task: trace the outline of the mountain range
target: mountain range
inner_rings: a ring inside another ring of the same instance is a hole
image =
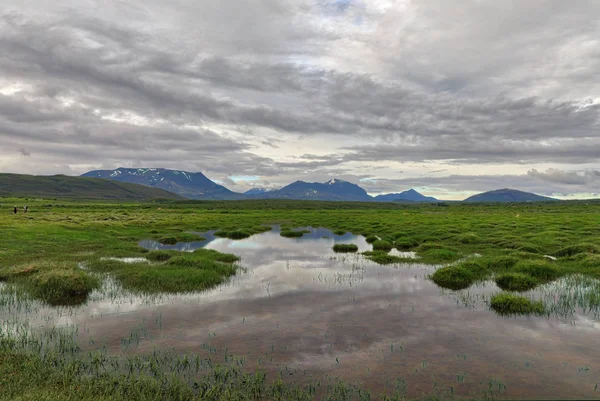
[[[333,179],[323,183],[298,181],[292,183],[279,189],[269,190],[262,188],[254,188],[243,194],[234,192],[221,185],[214,182],[201,173],[193,173],[185,171],[156,168],[144,168],[138,169],[118,168],[114,170],[98,170],[85,173],[82,177],[95,178],[137,184],[161,189],[189,199],[220,200],[253,199],[286,199],[332,201],[389,202],[439,202],[436,198],[424,196],[412,188],[403,192],[378,195],[374,197],[370,196],[364,189],[357,185],[343,180]],[[508,189],[487,192],[470,197],[464,202],[522,202],[555,200],[530,193]]]
[[[119,168],[115,170],[103,170],[91,171],[82,175],[84,177],[97,178],[101,178],[115,181],[133,183],[162,189],[190,199],[224,200],[245,199],[244,195],[232,191],[210,180],[203,173],[193,173],[184,171],[155,168],[132,169],[128,168]]]

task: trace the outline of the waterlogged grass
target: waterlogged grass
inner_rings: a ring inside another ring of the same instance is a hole
[[[364,256],[380,263],[416,262],[387,254],[390,245],[399,250],[414,250],[421,258],[417,263],[439,263],[444,265],[431,276],[437,284],[455,289],[466,288],[477,281],[510,276],[514,283],[531,279],[543,284],[535,291],[544,293],[543,303],[508,293],[496,294],[489,306],[503,315],[557,313],[575,308],[600,310],[600,290],[596,279],[600,277],[600,254],[595,246],[600,243],[600,216],[597,203],[568,203],[503,205],[450,205],[443,207],[431,205],[335,203],[283,201],[216,202],[172,202],[139,204],[83,203],[48,200],[27,200],[31,210],[27,216],[0,213],[0,279],[9,283],[15,297],[33,297],[52,304],[80,303],[98,284],[98,277],[110,276],[131,291],[145,294],[196,291],[226,282],[237,269],[235,256],[203,251],[189,254],[141,250],[136,243],[147,238],[175,237],[178,242],[186,231],[203,232],[213,230],[254,234],[270,230],[265,224],[277,224],[287,227],[325,227],[340,233],[367,233],[370,244],[381,240],[388,245]],[[26,351],[15,346],[23,340],[0,335],[0,399],[112,399],[200,399],[204,400],[289,399],[369,399],[364,391],[359,394],[353,386],[321,387],[318,398],[313,387],[291,387],[254,371],[248,376],[240,370],[188,370],[197,363],[191,359],[171,359],[153,356],[116,360],[106,355],[76,352],[67,355],[62,351],[33,346]],[[130,264],[104,258],[109,257],[145,257],[149,262]],[[448,265],[476,253],[484,256]],[[558,257],[556,261],[545,259],[544,254]],[[68,341],[53,341],[69,348]],[[208,362],[200,360],[199,365],[206,367]],[[9,200],[20,205],[24,200]],[[79,269],[80,263],[91,271]],[[187,372],[180,376],[172,372]],[[288,228],[284,232],[298,232]]]
[[[335,244],[333,247],[334,252],[343,253],[353,253],[358,251],[358,246],[354,244]]]
[[[146,258],[153,263],[127,263],[119,260],[101,259],[92,260],[88,264],[89,269],[101,273],[109,273],[126,289],[135,292],[150,294],[163,293],[183,293],[208,289],[223,283],[238,270],[233,263],[239,260],[237,256],[230,254],[225,254],[212,250],[199,249],[192,253],[182,253],[174,251],[153,251],[148,253]]]
[[[363,254],[367,259],[379,264],[384,265],[403,263],[411,263],[415,261],[414,259],[404,258],[395,255],[391,255],[384,251],[368,251],[363,253]]]
[[[259,371],[250,372],[244,367],[245,359],[231,355],[226,355],[224,364],[216,364],[212,359],[193,354],[183,355],[161,351],[155,351],[147,355],[120,357],[110,355],[104,350],[83,351],[77,342],[77,335],[71,330],[54,330],[42,334],[16,335],[0,331],[0,398],[9,400],[124,401],[170,400],[175,401],[306,401],[317,400],[340,401],[360,400],[407,401],[404,389],[388,390],[386,394],[373,394],[358,385],[347,383],[335,378],[312,379],[301,385],[281,378],[290,375],[287,369],[272,375]],[[437,391],[441,398],[431,396],[423,399],[434,401],[451,397],[454,391],[452,387],[444,391]],[[493,391],[482,391],[485,398],[496,395]]]
[[[541,301],[533,301],[525,297],[506,292],[493,295],[490,301],[490,307],[499,314],[508,316],[513,315],[543,315],[547,313],[544,303]]]
[[[287,238],[299,238],[303,237],[303,235],[308,233],[311,231],[305,230],[288,230],[290,229],[281,231],[280,236]]]
[[[90,292],[99,287],[100,282],[97,278],[80,269],[76,263],[70,262],[51,262],[41,261],[28,264],[0,269],[0,281],[4,281],[21,286],[32,296],[51,305],[73,305],[85,302]]]

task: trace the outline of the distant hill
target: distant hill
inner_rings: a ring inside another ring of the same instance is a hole
[[[201,173],[193,173],[184,171],[155,168],[143,168],[139,169],[119,168],[115,170],[103,170],[93,171],[83,174],[84,177],[88,177],[101,178],[115,181],[133,183],[162,189],[190,199],[218,199],[222,200],[239,199],[245,199],[244,195],[233,192],[226,188],[212,181]]]
[[[399,193],[395,193],[389,194],[379,195],[375,197],[375,201],[382,202],[409,201],[412,202],[437,202],[438,200],[433,197],[428,197],[421,194],[413,189],[412,189]]]
[[[251,196],[256,199],[286,199],[309,200],[334,201],[363,201],[368,202],[374,200],[365,190],[357,185],[338,179],[333,179],[324,183],[310,183],[302,181],[297,181],[278,190],[270,191],[260,194]]]
[[[169,199],[174,200],[183,198],[175,194],[160,189],[134,184],[117,182],[100,179],[59,175],[53,176],[40,176],[9,174],[0,174],[0,197],[24,197],[92,199],[107,200],[134,200]]]
[[[464,202],[500,202],[504,203],[511,202],[531,202],[552,201],[556,201],[556,199],[542,196],[531,193],[510,189],[501,189],[487,192],[472,196],[464,200]]]

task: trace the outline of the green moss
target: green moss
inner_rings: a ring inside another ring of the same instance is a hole
[[[333,247],[334,252],[344,253],[348,253],[357,252],[358,250],[358,246],[354,244],[335,244]]]
[[[534,278],[528,275],[520,273],[504,273],[496,277],[495,282],[501,289],[509,291],[526,291],[534,288],[538,285],[538,281]]]
[[[544,304],[540,301],[532,301],[527,298],[504,292],[493,296],[491,299],[490,304],[491,308],[501,315],[542,315],[546,313]]]
[[[333,231],[334,235],[341,236],[346,234],[348,232],[345,230],[338,229],[338,230]]]
[[[383,240],[377,240],[372,244],[373,248],[373,250],[385,251],[389,252],[393,247],[391,243],[387,241]]]

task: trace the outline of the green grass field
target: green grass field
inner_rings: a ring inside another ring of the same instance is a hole
[[[217,236],[238,240],[263,232],[272,224],[282,225],[282,236],[294,238],[302,235],[298,227],[326,227],[337,233],[350,232],[366,236],[375,249],[364,256],[378,263],[428,263],[439,267],[430,277],[438,286],[453,290],[465,289],[480,281],[495,280],[499,287],[509,292],[496,294],[490,307],[503,315],[544,314],[544,306],[515,294],[575,273],[588,278],[600,278],[600,204],[580,202],[501,205],[412,205],[276,201],[230,201],[137,203],[85,202],[6,198],[0,200],[0,280],[19,288],[19,296],[31,297],[51,305],[69,305],[85,302],[88,295],[99,287],[101,275],[110,275],[126,289],[139,294],[182,293],[213,288],[237,273],[237,256],[202,250],[183,255],[176,252],[148,251],[138,247],[139,240],[152,239],[165,243],[201,240],[195,233],[218,229]],[[222,371],[220,376],[203,376],[198,383],[147,367],[164,361],[144,362],[127,374],[105,355],[100,363],[91,358],[82,358],[70,349],[57,350],[40,338],[16,347],[15,342],[22,341],[14,333],[0,332],[0,399],[65,399],[130,400],[165,399],[239,400],[252,399],[314,399],[314,390],[293,388],[260,375],[245,376],[235,370]],[[328,390],[331,399],[359,399],[359,390],[341,384]],[[392,249],[415,251],[420,258],[413,260],[387,254]],[[30,206],[30,213],[13,215],[11,207],[16,204]],[[136,263],[125,263],[111,258],[144,258]],[[355,251],[342,246],[338,246],[340,251]],[[48,347],[53,352],[37,352]],[[600,298],[589,300],[600,304]]]

